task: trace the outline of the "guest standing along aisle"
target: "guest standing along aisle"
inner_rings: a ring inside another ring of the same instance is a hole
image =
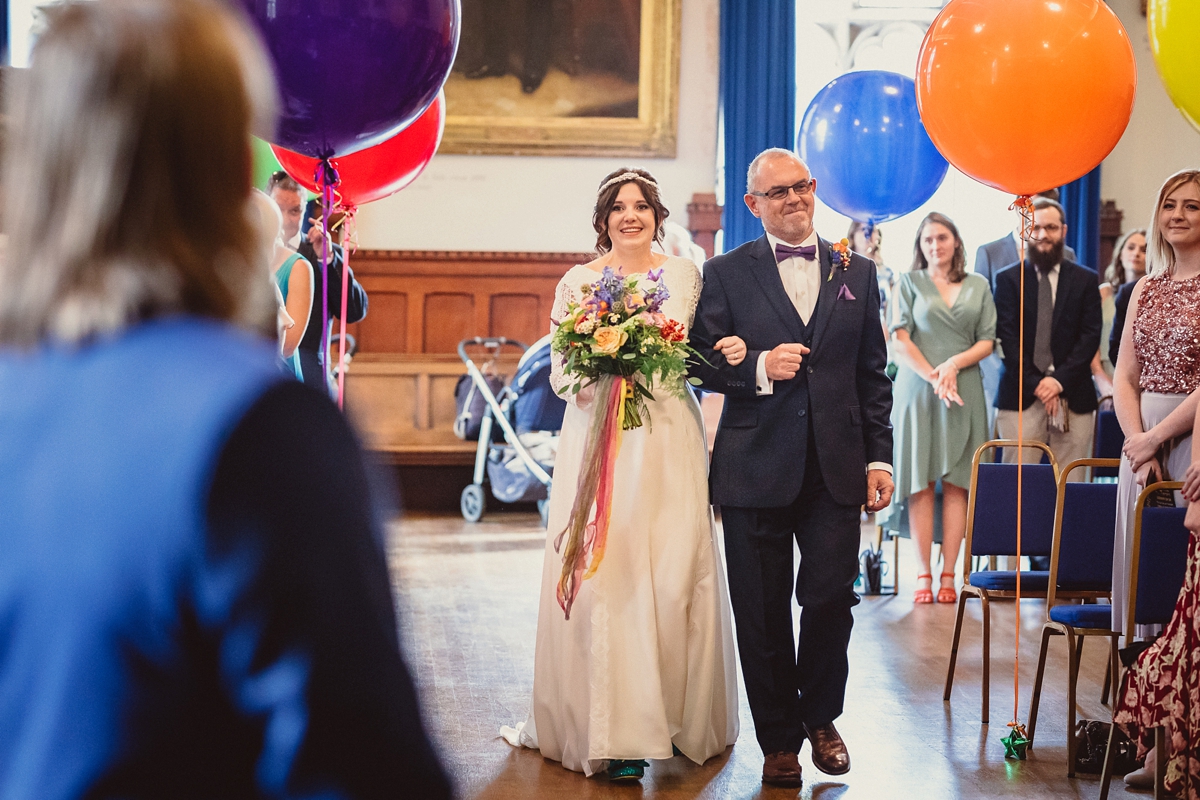
[[[997,315],[989,285],[982,276],[966,273],[965,247],[953,221],[937,212],[929,214],[918,228],[912,269],[901,277],[894,301],[896,311],[891,325],[900,367],[896,379],[892,414],[895,442],[895,492],[892,499],[895,510],[906,506],[910,529],[917,552],[919,575],[913,603],[933,603],[931,553],[934,530],[934,483],[942,480],[942,566],[936,599],[940,603],[955,603],[954,569],[966,527],[967,495],[975,450],[989,438],[987,406],[978,364],[993,351]]]
[[[422,728],[413,682],[401,657],[392,593],[363,456],[345,419],[330,401],[280,374],[274,340],[276,307],[252,221],[249,142],[272,126],[274,82],[262,50],[225,3],[196,0],[100,0],[52,5],[9,120],[4,217],[12,248],[0,267],[0,645],[0,794],[7,800],[72,800],[83,797],[449,797],[452,789]]]
[[[649,423],[623,433],[614,472],[610,524],[602,566],[582,584],[567,620],[555,594],[565,565],[554,539],[568,526],[589,431],[603,404],[594,401],[595,383],[573,392],[577,378],[564,376],[562,356],[554,354],[552,384],[568,401],[555,467],[539,608],[532,700],[527,721],[501,732],[510,743],[539,749],[543,755],[585,775],[606,771],[611,780],[641,779],[649,759],[671,759],[674,748],[699,764],[733,744],[738,734],[736,671],[727,591],[707,495],[707,451],[699,405],[682,387],[653,386]],[[645,170],[622,169],[608,175],[600,185],[593,218],[600,258],[571,268],[558,284],[551,322],[557,327],[572,302],[582,301],[581,287],[598,281],[604,268],[641,278],[641,287],[652,288],[649,272],[660,272],[671,294],[661,313],[690,329],[702,280],[695,264],[686,259],[651,252],[668,212],[661,202],[657,181]],[[729,336],[711,359],[738,364],[747,355],[742,340]]]
[[[996,431],[1001,438],[1018,439],[1018,410],[1024,410],[1023,438],[1047,443],[1060,466],[1090,455],[1097,399],[1090,366],[1100,346],[1101,306],[1096,272],[1073,262],[1065,256],[1066,217],[1060,204],[1042,196],[1033,201],[1033,224],[1026,252],[1025,272],[1024,359],[1021,358],[1021,264],[1003,269],[995,278],[996,333],[1003,351],[1003,368],[996,400]],[[1004,448],[1004,460],[1015,464],[1019,454],[1024,461],[1041,460],[1040,452],[1032,448]],[[1018,396],[1022,367],[1024,395]]]
[[[1197,407],[1200,384],[1200,248],[1200,210],[1200,170],[1186,170],[1169,177],[1161,188],[1149,230],[1146,276],[1135,284],[1122,333],[1122,342],[1114,376],[1114,409],[1126,437],[1120,470],[1113,580],[1113,626],[1129,637],[1135,632],[1125,630],[1126,614],[1124,592],[1128,582],[1136,497],[1144,486],[1166,476],[1179,481],[1191,460],[1191,430]]]
[[[891,382],[885,374],[886,356],[876,271],[871,261],[818,237],[812,222],[815,182],[806,164],[790,151],[770,148],[749,164],[745,203],[764,225],[765,236],[708,261],[692,342],[707,362],[694,368],[706,388],[727,396],[714,448],[710,480],[712,503],[721,506],[727,563],[743,673],[758,740],[764,754],[763,782],[793,788],[803,783],[797,755],[806,739],[812,743],[814,765],[827,774],[844,774],[851,768],[848,751],[833,723],[842,713],[849,666],[846,652],[853,622],[861,508],[876,511],[888,505],[892,492]],[[749,350],[744,363],[728,364],[716,350],[726,336],[741,336]],[[798,651],[794,644],[791,605],[793,591],[802,608]],[[793,546],[801,551],[800,569],[793,575]]]
[[[1190,170],[1171,175],[1161,189],[1147,245],[1149,272],[1134,288],[1116,372],[1116,410],[1128,438],[1119,478],[1117,551],[1114,560],[1114,584],[1127,581],[1132,504],[1143,486],[1158,479],[1169,464],[1173,479],[1184,479],[1183,497],[1189,502],[1185,525],[1191,530],[1184,585],[1167,628],[1127,672],[1114,712],[1114,723],[1138,744],[1138,758],[1147,756],[1153,728],[1164,727],[1168,751],[1164,782],[1167,793],[1193,800],[1200,798],[1200,690],[1200,502],[1200,460],[1194,450],[1200,423],[1196,389],[1200,384],[1200,205],[1200,171]],[[1113,594],[1114,629],[1120,630],[1125,605]]]

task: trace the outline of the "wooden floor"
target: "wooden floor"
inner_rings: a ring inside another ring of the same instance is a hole
[[[533,751],[513,749],[498,736],[498,727],[524,719],[531,689],[538,592],[545,534],[534,514],[494,513],[473,525],[451,516],[412,516],[392,526],[389,556],[398,593],[405,652],[420,684],[427,723],[463,798],[755,798],[760,797],[849,798],[1098,798],[1099,786],[1096,776],[1065,777],[1066,659],[1063,638],[1053,639],[1035,749],[1026,761],[1006,761],[1000,740],[1013,711],[1014,603],[993,603],[992,725],[980,725],[980,607],[970,602],[952,702],[943,703],[942,692],[954,619],[953,606],[912,606],[913,560],[902,544],[900,596],[866,597],[856,609],[846,714],[837,722],[852,755],[852,772],[839,778],[822,775],[811,766],[807,746],[800,756],[806,783],[800,792],[761,786],[761,756],[742,692],[740,740],[734,747],[700,767],[682,758],[652,763],[641,786],[612,784],[567,771]],[[1020,718],[1026,722],[1045,604],[1029,600],[1022,602]],[[1079,716],[1109,720],[1112,713],[1098,702],[1105,668],[1103,646],[1091,640],[1081,663]],[[1117,779],[1111,797],[1132,797]]]

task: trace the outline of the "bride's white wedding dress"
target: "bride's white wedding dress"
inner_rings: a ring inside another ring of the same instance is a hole
[[[690,394],[678,398],[665,387],[652,387],[655,400],[648,403],[650,417],[642,427],[624,433],[615,470],[611,522],[603,561],[594,576],[583,581],[568,622],[555,598],[563,563],[552,542],[567,524],[594,403],[582,409],[568,402],[555,468],[541,590],[531,706],[526,722],[502,731],[509,743],[539,749],[542,755],[588,775],[604,770],[609,759],[668,759],[674,747],[699,764],[735,742],[738,732],[736,671],[728,595],[708,498],[706,445],[699,405]],[[662,268],[670,295],[662,312],[690,328],[702,283],[698,269],[690,260],[671,256]],[[595,271],[576,265],[558,284],[552,318],[561,320],[570,301],[580,299],[580,288],[600,277]],[[556,391],[571,383],[556,360],[552,380]]]

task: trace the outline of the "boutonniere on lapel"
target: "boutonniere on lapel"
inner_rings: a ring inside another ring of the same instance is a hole
[[[848,268],[850,261],[850,256],[849,243],[848,239],[843,238],[842,240],[831,244],[830,249],[831,269],[827,281],[831,281],[834,274],[834,268],[840,267],[843,271]]]

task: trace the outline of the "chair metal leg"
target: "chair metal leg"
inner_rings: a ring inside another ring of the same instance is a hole
[[[959,595],[956,621],[952,641],[952,645],[944,692],[944,701],[950,701],[951,693],[961,632],[968,593],[964,591]]]
[[[1154,776],[1154,795],[1155,800],[1168,798],[1165,788],[1165,774],[1167,757],[1166,746],[1165,727],[1160,726],[1154,730],[1155,753]]]
[[[1118,727],[1114,724],[1110,726],[1110,733],[1106,749],[1105,756],[1100,781],[1100,789],[1099,800],[1107,800],[1113,776],[1113,770],[1116,754],[1114,745]],[[1073,738],[1073,731],[1070,732]]]
[[[899,560],[899,536],[892,536],[893,546],[893,566],[892,595],[897,596],[898,592]]]
[[[1042,632],[1037,671],[1030,704],[1028,731],[1029,746],[1032,748],[1035,736],[1036,726],[1045,666],[1050,638],[1055,632],[1051,627],[1044,626]]]
[[[990,683],[990,609],[989,599],[986,591],[981,593],[982,617],[982,699],[981,724],[988,724],[989,719]]]
[[[1117,702],[1118,684],[1117,680],[1120,674],[1119,657],[1119,643],[1118,636],[1115,634],[1109,637],[1110,643],[1110,655],[1109,659],[1108,672],[1112,677],[1110,689],[1110,699],[1115,712],[1115,707]]]
[[[1085,636],[1079,636],[1076,646],[1076,659],[1077,663],[1081,663],[1083,651],[1084,642],[1086,638]]]
[[[1067,778],[1075,778],[1076,741],[1075,734],[1076,708],[1076,693],[1079,664],[1079,654],[1083,648],[1076,646],[1074,630],[1069,626],[1065,626],[1067,639],[1069,664],[1068,673],[1067,724],[1067,753],[1068,765]],[[1082,645],[1083,636],[1080,635],[1078,644]]]
[[[1102,693],[1100,701],[1102,705],[1108,705],[1113,672],[1111,663],[1106,664],[1106,671],[1102,689]]]

